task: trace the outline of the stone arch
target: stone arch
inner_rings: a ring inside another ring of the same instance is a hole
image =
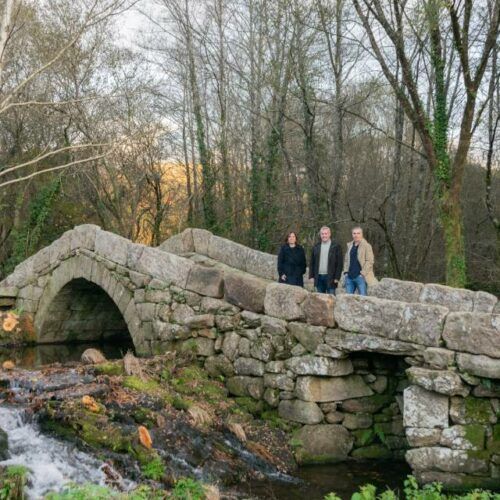
[[[34,315],[34,321],[37,343],[47,343],[67,340],[78,341],[87,341],[99,334],[101,339],[111,332],[126,328],[136,348],[140,342],[141,334],[141,322],[138,315],[133,297],[133,292],[124,286],[103,263],[80,254],[66,260],[53,270],[47,282],[39,301],[37,310]],[[94,308],[92,315],[97,311],[101,313],[102,320],[93,331],[91,326],[86,330],[80,326],[80,337],[77,328],[72,332],[66,328],[59,337],[54,335],[58,327],[64,327],[65,320],[73,321],[76,328],[78,325],[78,306],[75,316],[65,318],[68,314],[66,307],[73,298],[85,301],[84,297],[89,294],[96,294],[99,301],[94,300],[88,301],[87,305]],[[104,317],[108,314],[109,318]],[[60,312],[61,316],[57,317]]]

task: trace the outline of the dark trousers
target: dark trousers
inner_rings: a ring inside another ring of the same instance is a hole
[[[319,274],[317,278],[316,291],[320,293],[327,293],[333,295],[335,295],[335,287],[329,287],[328,284],[328,275],[323,274]]]

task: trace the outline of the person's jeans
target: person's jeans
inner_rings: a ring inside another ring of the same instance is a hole
[[[345,286],[347,294],[354,294],[357,288],[359,295],[367,296],[367,286],[365,278],[361,275],[355,278],[351,278],[346,273],[345,278]]]
[[[333,295],[335,295],[335,287],[329,287],[328,284],[328,275],[319,274],[317,280],[316,291],[320,293],[327,293]]]

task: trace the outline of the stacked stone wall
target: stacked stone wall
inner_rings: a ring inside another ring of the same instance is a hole
[[[232,396],[251,399],[276,409],[280,416],[299,426],[293,438],[298,460],[305,462],[336,461],[349,458],[401,457],[403,453],[420,481],[439,479],[448,485],[498,487],[500,478],[500,318],[497,298],[486,293],[384,279],[369,298],[343,294],[336,298],[273,282],[270,278],[271,261],[260,262],[254,251],[199,230],[188,230],[162,246],[181,255],[136,244],[93,226],[80,226],[20,265],[0,286],[0,296],[15,298],[17,306],[33,314],[37,334],[42,338],[50,307],[60,292],[71,281],[82,278],[102,288],[120,309],[139,354],[150,354],[171,349],[190,350],[198,356],[211,376],[223,377]]]

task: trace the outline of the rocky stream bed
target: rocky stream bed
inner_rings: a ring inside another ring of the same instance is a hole
[[[17,462],[8,457],[15,455],[29,468],[27,493],[32,498],[39,498],[69,482],[90,482],[110,486],[118,490],[129,490],[145,484],[154,491],[167,493],[180,478],[188,477],[208,485],[214,485],[224,498],[249,498],[242,492],[242,485],[270,480],[294,484],[295,463],[286,433],[287,424],[278,417],[276,411],[265,412],[261,403],[247,398],[228,398],[223,382],[210,379],[193,357],[168,353],[135,363],[127,367],[127,374],[122,360],[89,365],[80,362],[58,363],[34,369],[13,368],[2,372],[0,378],[2,405],[0,409],[0,423],[4,428],[2,456],[4,467]],[[255,414],[264,415],[265,420],[253,418]]]

